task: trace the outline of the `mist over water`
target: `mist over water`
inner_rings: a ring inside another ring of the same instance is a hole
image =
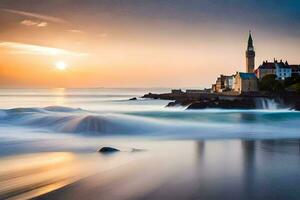
[[[102,184],[107,184],[114,190],[114,194],[119,194],[130,199],[139,199],[138,194],[147,196],[151,199],[160,199],[167,196],[171,199],[184,199],[191,196],[199,198],[220,197],[214,195],[213,188],[226,188],[218,193],[224,196],[229,195],[228,191],[235,189],[234,195],[239,199],[248,196],[252,189],[257,190],[263,195],[264,191],[259,190],[260,183],[272,184],[271,179],[275,178],[274,187],[281,185],[284,194],[292,189],[282,185],[282,182],[291,181],[296,185],[300,184],[300,179],[293,177],[300,165],[297,159],[299,153],[300,123],[300,112],[278,107],[275,101],[262,99],[257,102],[258,110],[225,110],[221,109],[187,110],[183,107],[167,108],[168,101],[144,99],[139,98],[135,101],[129,101],[133,97],[139,97],[148,92],[168,92],[169,89],[22,89],[0,89],[0,163],[11,166],[8,171],[0,171],[0,180],[5,186],[0,192],[0,197],[31,197],[46,193],[74,182],[78,182],[85,177],[95,177],[91,186],[96,184],[98,189],[94,194],[83,189],[77,199],[87,197],[97,199],[101,190],[102,199],[119,199],[106,191]],[[112,146],[121,150],[121,154],[110,157],[103,156],[96,153],[101,146]],[[94,176],[106,170],[112,170],[114,175],[123,180],[126,187],[110,178],[102,183],[102,175]],[[55,195],[52,199],[70,199],[69,193],[62,192],[59,198]],[[285,167],[278,161],[288,163],[289,175],[284,174]],[[130,154],[132,148],[146,150],[142,153]],[[267,167],[266,159],[272,162],[275,167]],[[216,173],[220,179],[227,179],[226,183],[215,179]],[[261,177],[269,169],[267,180]],[[221,168],[217,166],[226,166],[226,174]],[[274,190],[270,189],[268,194],[276,194]],[[15,167],[24,165],[22,161],[27,162],[26,167]],[[148,175],[139,173],[148,170]],[[201,191],[195,187],[203,185]],[[30,187],[30,192],[22,192]],[[157,166],[152,163],[162,163]]]
[[[168,101],[161,100],[141,99],[142,95],[149,92],[168,92],[170,89],[13,89],[0,89],[1,100],[0,105],[0,137],[4,139],[28,140],[31,136],[33,140],[46,137],[56,138],[61,136],[78,137],[83,141],[88,137],[111,137],[161,139],[193,139],[263,139],[296,138],[300,137],[299,127],[300,121],[300,113],[292,110],[278,108],[275,101],[266,99],[259,99],[257,103],[259,110],[227,110],[221,109],[187,110],[183,107],[167,108]],[[139,97],[136,101],[128,100],[133,97]]]

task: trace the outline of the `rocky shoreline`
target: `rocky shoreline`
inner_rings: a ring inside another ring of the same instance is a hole
[[[170,93],[156,94],[150,93],[146,94],[141,98],[159,99],[164,100],[168,100],[172,101],[165,106],[169,107],[180,106],[185,106],[189,109],[205,109],[209,108],[232,109],[274,109],[283,108],[300,111],[300,95],[296,93],[288,93],[276,94],[258,93],[234,95],[231,95],[219,93],[210,93],[188,94],[183,92],[178,94]]]

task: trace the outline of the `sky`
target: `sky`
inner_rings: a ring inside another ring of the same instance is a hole
[[[282,59],[292,64],[300,63],[299,53],[300,49],[300,2],[292,0],[191,0],[44,0],[0,0],[0,87],[4,88],[17,87],[70,87],[74,88],[89,87],[210,87],[219,74],[233,74],[237,71],[245,71],[245,53],[249,30],[252,31],[256,53],[256,67],[265,60]]]

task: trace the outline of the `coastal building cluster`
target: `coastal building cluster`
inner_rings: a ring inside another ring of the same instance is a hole
[[[282,60],[278,61],[275,58],[273,62],[265,61],[255,70],[255,53],[252,36],[250,31],[249,35],[247,48],[246,53],[246,72],[237,72],[232,75],[221,75],[217,78],[216,83],[212,85],[212,92],[217,93],[223,93],[227,92],[232,93],[237,93],[239,94],[244,93],[259,92],[258,85],[258,81],[262,79],[264,76],[272,74],[276,76],[277,80],[284,80],[288,78],[296,75],[300,75],[300,65],[290,65],[287,61],[283,62]]]

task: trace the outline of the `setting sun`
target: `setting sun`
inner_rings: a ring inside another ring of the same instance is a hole
[[[55,63],[55,68],[61,71],[63,71],[67,68],[67,64],[66,63],[62,61],[59,61]]]

